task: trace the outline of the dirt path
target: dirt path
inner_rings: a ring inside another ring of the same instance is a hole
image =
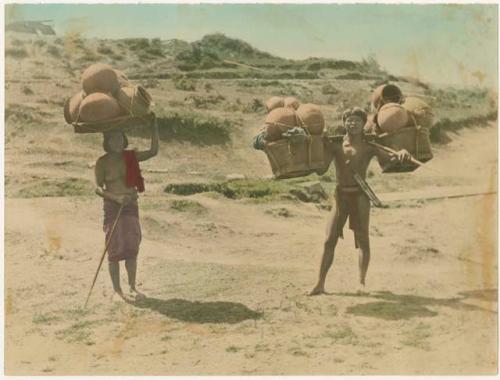
[[[203,194],[188,197],[204,206],[200,211],[173,211],[166,203],[176,197],[152,193],[142,198],[141,220],[144,232],[139,265],[139,281],[149,301],[132,305],[111,298],[111,287],[106,270],[102,271],[88,309],[81,310],[102,246],[100,200],[85,198],[6,198],[5,302],[6,316],[5,345],[5,370],[8,375],[46,374],[208,375],[395,374],[494,374],[497,366],[497,280],[495,195],[428,201],[402,201],[387,209],[373,209],[371,233],[373,254],[366,293],[357,293],[357,256],[349,230],[338,246],[335,261],[326,285],[332,295],[305,297],[316,279],[327,213],[310,204],[287,202],[264,204],[230,200]],[[490,190],[496,188],[496,129],[492,127],[463,132],[448,147],[439,149],[432,164],[452,176]],[[410,175],[428,180],[433,175],[422,170]],[[430,191],[432,185],[413,190]]]

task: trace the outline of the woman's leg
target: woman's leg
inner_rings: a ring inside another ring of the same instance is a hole
[[[113,262],[109,261],[108,264],[109,271],[112,282],[113,288],[116,293],[122,294],[122,290],[120,284],[120,277],[119,262]]]
[[[310,293],[310,295],[315,295],[324,293],[324,287],[327,274],[333,262],[335,248],[341,233],[342,229],[346,222],[348,215],[345,209],[335,202],[335,206],[332,210],[327,225],[327,231],[323,249],[323,254],[320,267],[319,279],[317,284],[314,289]]]
[[[369,227],[370,202],[368,198],[363,194],[358,198],[358,209],[359,215],[360,227],[355,233],[355,238],[357,242],[359,249],[359,277],[361,285],[365,285],[365,281],[370,259]]]
[[[129,286],[132,291],[136,291],[136,281],[137,263],[137,259],[135,258],[125,259],[125,266],[127,271],[128,279]]]

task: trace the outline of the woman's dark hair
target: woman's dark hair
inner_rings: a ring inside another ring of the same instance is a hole
[[[113,133],[121,133],[119,132],[108,132],[103,134],[104,139],[103,140],[103,148],[106,153],[110,153],[111,151],[110,147],[109,146],[109,140]],[[127,138],[124,132],[121,132],[122,136],[123,136],[124,144],[123,149],[125,149],[127,148],[129,143]]]

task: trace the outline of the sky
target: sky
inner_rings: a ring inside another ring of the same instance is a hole
[[[496,88],[497,82],[498,12],[496,4],[439,4],[433,5],[413,4],[225,4],[11,4],[6,7],[6,23],[21,20],[52,20],[56,33],[80,32],[87,37],[110,38],[126,38],[139,37],[168,39],[177,38],[192,42],[210,33],[221,32],[230,37],[242,39],[259,49],[282,57],[300,59],[310,57],[357,60],[374,55],[383,68],[392,74],[412,76],[424,81],[439,84],[466,85],[477,85]]]

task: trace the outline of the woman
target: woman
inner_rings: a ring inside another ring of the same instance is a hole
[[[335,250],[339,237],[343,237],[343,227],[349,217],[349,226],[354,232],[355,245],[359,250],[359,283],[364,286],[370,258],[369,228],[370,201],[368,195],[362,190],[357,175],[364,181],[369,163],[374,156],[380,157],[389,155],[393,159],[403,162],[411,157],[405,149],[399,151],[394,156],[372,146],[365,141],[362,129],[367,121],[367,113],[360,108],[356,107],[344,111],[342,118],[347,133],[342,144],[332,143],[325,147],[326,153],[334,161],[336,172],[337,185],[335,193],[335,203],[327,225],[327,234],[325,239],[318,283],[309,294],[316,295],[325,293],[324,287],[327,274],[333,262]]]
[[[138,192],[144,191],[144,184],[140,172],[138,162],[147,160],[158,153],[159,141],[158,125],[155,117],[152,126],[151,148],[146,151],[125,150],[128,145],[127,136],[121,131],[104,132],[103,149],[107,153],[98,159],[95,166],[96,187],[96,193],[104,199],[104,230],[107,241],[111,238],[108,249],[108,256],[109,270],[114,290],[119,296],[124,297],[120,284],[119,261],[125,260],[125,265],[127,272],[131,296],[136,298],[144,296],[136,290],[137,256],[141,239],[141,232],[138,215]],[[111,237],[111,230],[121,206],[122,210]]]

